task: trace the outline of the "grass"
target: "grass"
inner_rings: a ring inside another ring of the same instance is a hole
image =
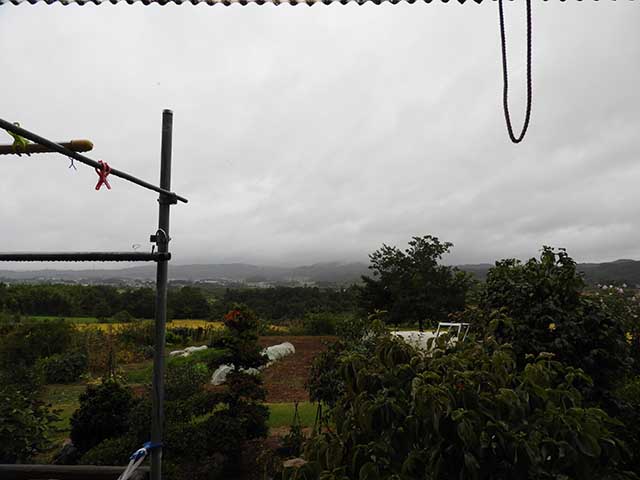
[[[272,428],[286,426],[290,426],[292,422],[294,413],[294,403],[272,403],[267,405],[270,411],[270,414],[268,422],[268,426]],[[298,410],[302,426],[303,427],[312,427],[315,421],[317,404],[309,402],[300,402],[298,405]]]
[[[58,445],[69,435],[70,427],[70,418],[79,405],[79,397],[85,391],[86,385],[79,384],[71,385],[49,385],[45,387],[43,401],[51,404],[54,409],[58,411],[59,419],[54,425],[55,432],[51,439]],[[270,414],[267,425],[271,428],[286,427],[291,425],[294,413],[294,403],[271,403],[265,405],[269,408]],[[316,404],[309,402],[299,402],[298,409],[302,427],[312,427],[314,423],[316,414]],[[145,363],[139,365],[128,372],[129,378],[135,378],[138,374],[145,382],[149,366]]]
[[[153,369],[153,360],[138,363],[122,365],[123,375],[127,384],[145,384],[151,381]]]
[[[68,437],[70,429],[70,419],[73,413],[79,407],[79,397],[86,390],[86,385],[81,385],[76,384],[72,385],[49,385],[45,387],[43,399],[45,402],[51,404],[53,409],[57,411],[59,418],[53,425],[54,431],[51,438],[55,444],[61,444],[63,440]]]

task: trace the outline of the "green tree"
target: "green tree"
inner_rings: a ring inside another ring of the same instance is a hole
[[[185,286],[176,291],[171,291],[168,302],[174,318],[189,319],[187,318],[198,319],[208,318],[210,314],[210,308],[206,298],[201,289],[195,287]]]
[[[428,235],[423,237],[413,237],[405,251],[385,244],[369,256],[371,264],[369,268],[373,271],[373,277],[363,276],[363,285],[360,289],[359,302],[361,307],[367,314],[377,310],[387,311],[387,321],[393,324],[408,323],[418,323],[421,331],[425,321],[433,323],[447,318],[448,314],[462,310],[465,304],[465,295],[471,283],[470,275],[451,267],[439,264],[444,254],[448,253],[453,244],[449,242],[442,242],[436,237]]]
[[[104,440],[125,434],[129,427],[128,415],[137,402],[130,389],[115,380],[107,379],[97,386],[89,385],[86,391],[80,397],[80,406],[73,414],[70,421],[71,425],[70,437],[81,454],[86,452]]]
[[[428,357],[398,339],[382,339],[374,355],[350,354],[343,358],[339,373],[345,388],[331,411],[332,427],[312,438],[307,446],[305,458],[309,461],[294,478],[403,480],[422,479],[434,480],[457,479],[575,479],[635,478],[627,473],[628,451],[612,430],[617,422],[600,409],[584,405],[579,386],[592,380],[580,370],[564,365],[548,353],[530,357],[522,368],[518,367],[508,345],[500,345],[489,338],[483,343],[467,342],[453,348],[443,339]]]
[[[555,250],[545,246],[539,259],[533,258],[523,264],[513,259],[499,261],[488,273],[485,292],[480,303],[490,331],[500,342],[512,344],[519,365],[525,363],[527,354],[536,354],[543,351],[554,353],[560,361],[572,366],[582,368],[594,381],[594,392],[597,396],[612,389],[624,377],[632,363],[629,346],[626,341],[623,320],[597,301],[584,294],[584,281],[576,269],[576,264],[564,249]]]

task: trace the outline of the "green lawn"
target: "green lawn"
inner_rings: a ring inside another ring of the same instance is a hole
[[[279,427],[291,425],[294,413],[294,403],[273,403],[268,405],[270,412],[270,416],[268,422],[269,427]],[[301,402],[298,406],[298,410],[302,426],[305,427],[313,427],[316,415],[316,411],[317,405],[310,402]]]
[[[57,410],[59,419],[54,425],[55,431],[52,438],[56,444],[61,444],[64,439],[67,438],[70,430],[70,418],[74,411],[78,408],[79,402],[79,396],[86,390],[86,385],[79,385],[49,385],[45,387],[43,400],[47,403],[51,404],[53,409]]]
[[[52,439],[58,444],[68,437],[70,426],[70,417],[79,406],[79,396],[86,390],[86,385],[77,384],[71,385],[49,385],[45,387],[43,400],[51,404],[54,409],[58,410],[59,419],[54,426],[56,430]],[[266,404],[270,411],[270,416],[268,422],[268,427],[285,427],[291,425],[294,413],[294,403],[271,403]],[[303,427],[312,427],[314,423],[316,414],[316,405],[309,402],[300,402],[298,408],[301,423]],[[142,378],[146,378],[147,364],[141,364],[141,368],[137,370],[133,369],[128,372],[129,378],[134,378],[139,374]]]
[[[127,384],[145,384],[151,382],[153,369],[153,361],[151,360],[139,363],[122,365],[123,375]]]

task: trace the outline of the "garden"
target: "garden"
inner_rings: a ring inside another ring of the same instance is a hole
[[[640,476],[640,295],[634,288],[587,287],[572,258],[562,249],[543,248],[539,257],[523,262],[511,259],[498,261],[482,283],[440,261],[453,245],[428,236],[413,238],[405,252],[386,245],[371,255],[372,274],[350,293],[349,307],[328,311],[310,308],[300,317],[276,322],[265,315],[265,301],[259,314],[244,303],[225,303],[226,312],[216,319],[171,321],[167,332],[168,352],[195,346],[187,355],[167,355],[165,402],[165,477],[171,479],[226,478],[249,479],[552,479],[632,479]],[[0,435],[11,440],[0,445],[0,463],[36,463],[126,465],[132,452],[148,440],[151,410],[150,400],[152,323],[134,319],[118,322],[82,323],[54,318],[32,320],[4,307],[0,341],[1,396]],[[424,346],[411,344],[393,333],[399,329],[432,330],[441,322],[470,324],[469,334],[454,341],[448,333],[432,336]],[[268,364],[264,349],[287,342],[296,352]],[[213,385],[211,375],[223,365],[233,365],[223,384]],[[260,294],[243,293],[245,301]]]

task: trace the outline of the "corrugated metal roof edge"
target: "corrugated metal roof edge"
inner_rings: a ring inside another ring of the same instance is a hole
[[[436,0],[0,0],[0,5],[7,4],[19,5],[27,3],[29,4],[44,3],[50,5],[54,4],[71,5],[75,4],[81,6],[87,4],[101,5],[102,4],[114,4],[123,3],[132,4],[141,3],[145,5],[157,4],[163,6],[169,4],[175,4],[179,5],[187,3],[194,5],[198,5],[203,4],[211,6],[219,4],[226,6],[235,5],[246,5],[254,3],[258,5],[268,4],[267,3],[276,5],[285,4],[293,5],[304,4],[311,6],[321,3],[325,5],[329,5],[338,3],[343,5],[354,3],[361,5],[368,3],[373,3],[377,5],[384,3],[398,4],[403,2],[411,4],[423,1],[426,3],[431,3]],[[479,4],[484,0],[439,0],[443,3],[456,2],[463,4],[467,2]],[[565,3],[568,0],[558,0]],[[633,2],[637,0],[626,0]],[[544,2],[551,0],[541,0]],[[585,0],[575,0],[581,2]]]
[[[7,4],[19,5],[29,3],[27,4],[45,3],[49,5],[55,4],[70,5],[76,4],[80,6],[87,4],[101,5],[102,4],[114,4],[123,3],[132,4],[141,3],[145,5],[157,4],[163,6],[169,4],[175,4],[179,5],[187,3],[194,5],[198,5],[203,4],[211,6],[219,4],[226,6],[235,5],[246,5],[254,3],[260,5],[269,3],[277,6],[281,4],[286,4],[293,5],[304,4],[311,6],[318,4],[330,5],[338,3],[344,5],[354,3],[361,5],[368,3],[379,5],[383,3],[389,3],[393,4],[404,3],[412,4],[421,1],[425,3],[431,3],[437,0],[0,0],[0,5]],[[479,4],[484,0],[439,0],[443,3],[456,2],[463,4],[467,2]],[[562,2],[568,1],[566,0],[559,0]]]

